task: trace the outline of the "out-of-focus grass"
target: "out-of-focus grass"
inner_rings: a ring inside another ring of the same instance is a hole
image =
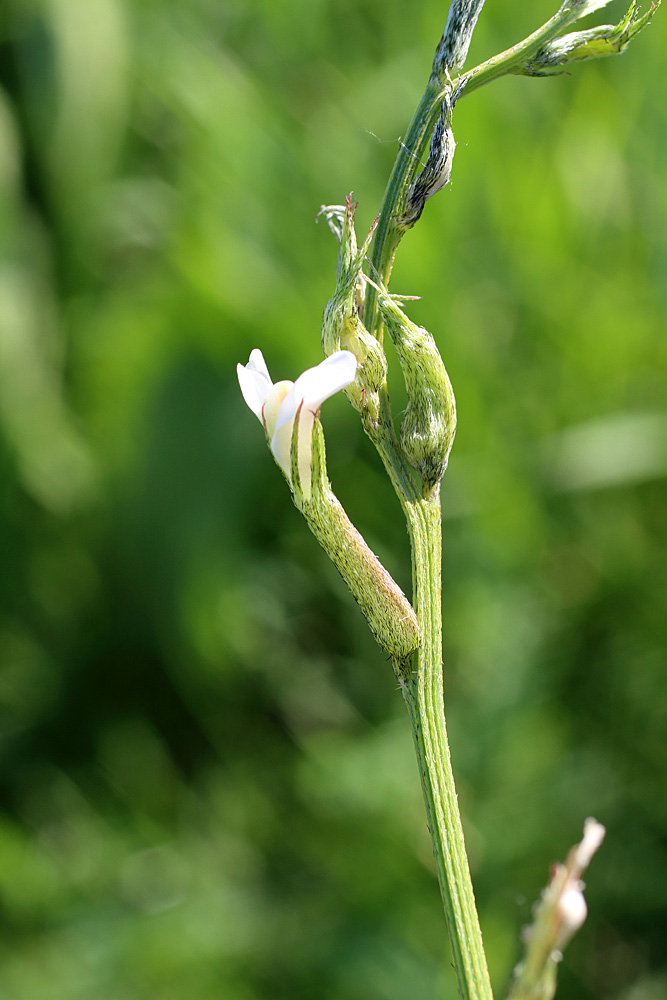
[[[342,585],[300,521],[235,384],[234,365],[260,345],[275,377],[289,377],[318,360],[321,310],[333,287],[336,246],[315,212],[354,189],[361,229],[373,220],[394,155],[426,77],[445,11],[430,3],[258,2],[77,0],[8,0],[0,33],[0,720],[3,811],[0,821],[0,993],[15,1000],[325,997],[335,999],[455,996],[406,720],[394,680]],[[517,954],[517,936],[552,862],[576,839],[589,813],[608,825],[608,840],[589,873],[590,920],[567,954],[559,997],[652,1000],[665,993],[667,540],[667,385],[666,28],[662,13],[623,56],[549,80],[506,79],[460,102],[455,123],[458,145],[452,180],[400,248],[394,290],[423,296],[411,313],[436,335],[458,396],[459,430],[444,488],[446,689],[455,767],[494,982],[500,992]],[[405,587],[409,586],[406,540],[397,505],[353,413],[342,398],[327,402],[324,417],[333,483],[358,526]],[[525,9],[491,4],[480,20],[470,58],[480,59],[516,40],[554,11],[544,0]]]

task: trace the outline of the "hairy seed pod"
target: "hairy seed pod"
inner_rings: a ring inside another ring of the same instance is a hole
[[[408,402],[401,427],[400,442],[407,459],[421,475],[425,492],[430,492],[440,481],[445,472],[456,429],[456,412],[453,388],[433,337],[427,330],[414,324],[405,314],[392,296],[380,290],[378,298],[379,307],[391,338],[397,350],[403,372],[408,398]]]

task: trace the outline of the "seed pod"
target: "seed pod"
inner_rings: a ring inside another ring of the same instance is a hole
[[[441,480],[446,468],[456,429],[456,409],[452,386],[433,337],[428,331],[412,322],[399,306],[395,298],[379,290],[378,305],[390,336],[399,356],[408,396],[408,402],[401,427],[400,442],[407,459],[422,477],[424,492],[430,492]]]
[[[452,129],[452,104],[447,94],[443,101],[440,115],[434,129],[425,167],[408,189],[405,209],[400,225],[406,229],[412,227],[420,218],[426,201],[445,186],[449,182],[456,145]]]

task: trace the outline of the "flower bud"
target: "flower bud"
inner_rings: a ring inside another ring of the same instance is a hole
[[[408,190],[405,208],[400,224],[402,228],[407,229],[413,226],[421,216],[426,201],[448,184],[450,177],[456,144],[452,128],[452,103],[447,93],[441,105],[441,112],[433,131],[426,164]]]
[[[587,906],[580,883],[567,887],[559,898],[555,909],[556,943],[558,950],[562,950],[571,938],[584,924],[587,914]]]
[[[427,330],[414,324],[405,314],[395,299],[383,290],[379,290],[378,305],[390,336],[399,356],[408,396],[408,402],[400,432],[400,442],[407,459],[422,477],[425,491],[430,491],[440,482],[445,471],[456,428],[456,411],[453,389],[433,337]]]
[[[615,25],[601,25],[586,30],[571,32],[551,39],[515,72],[533,76],[540,76],[563,72],[558,68],[572,62],[598,58],[623,52],[635,35],[651,20],[657,6],[653,3],[649,10],[642,15],[638,14],[637,3],[633,2],[621,21]],[[576,7],[576,15],[574,19],[578,19],[606,4],[610,0],[580,0]]]
[[[582,927],[587,915],[587,907],[583,893],[584,885],[580,878],[604,838],[605,828],[590,817],[585,823],[583,840],[570,850],[564,863],[552,866],[550,881],[534,909],[534,918],[531,925],[523,929],[522,936],[525,946],[525,956],[515,968],[508,1000],[524,1000],[528,998],[543,1000],[553,997],[556,986],[556,970],[564,948],[572,937]]]
[[[326,356],[340,350],[347,350],[355,355],[358,365],[355,381],[345,389],[345,393],[357,410],[367,409],[375,418],[379,409],[378,391],[385,382],[387,371],[387,362],[382,346],[376,338],[368,332],[361,319],[366,282],[362,267],[375,227],[371,228],[362,246],[358,248],[353,222],[355,208],[348,197],[343,216],[337,206],[322,208],[332,228],[341,241],[337,267],[336,288],[324,311],[322,334],[322,346]]]

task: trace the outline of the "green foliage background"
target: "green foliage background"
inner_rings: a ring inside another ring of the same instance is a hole
[[[300,520],[235,382],[234,366],[260,345],[276,380],[318,363],[321,311],[334,285],[336,244],[316,211],[355,190],[360,231],[376,216],[386,178],[428,72],[447,8],[430,0],[7,0],[0,15],[0,708],[2,812],[0,819],[0,996],[9,1000],[253,1000],[267,997],[390,1000],[455,996],[407,721],[394,679],[347,593]],[[560,1000],[657,1000],[666,996],[667,794],[667,500],[667,212],[666,11],[625,55],[548,80],[505,79],[461,101],[454,122],[458,145],[451,186],[433,200],[400,250],[393,290],[422,296],[410,313],[436,335],[457,394],[460,426],[444,488],[446,694],[455,768],[493,981],[500,995],[517,955],[517,937],[552,863],[577,839],[587,814],[605,823],[609,836],[588,877],[589,921],[565,956]],[[409,556],[400,511],[355,415],[341,395],[323,409],[332,482],[354,521],[404,587],[409,588]],[[523,5],[497,0],[482,12],[470,64],[512,44],[555,11],[549,0]]]

